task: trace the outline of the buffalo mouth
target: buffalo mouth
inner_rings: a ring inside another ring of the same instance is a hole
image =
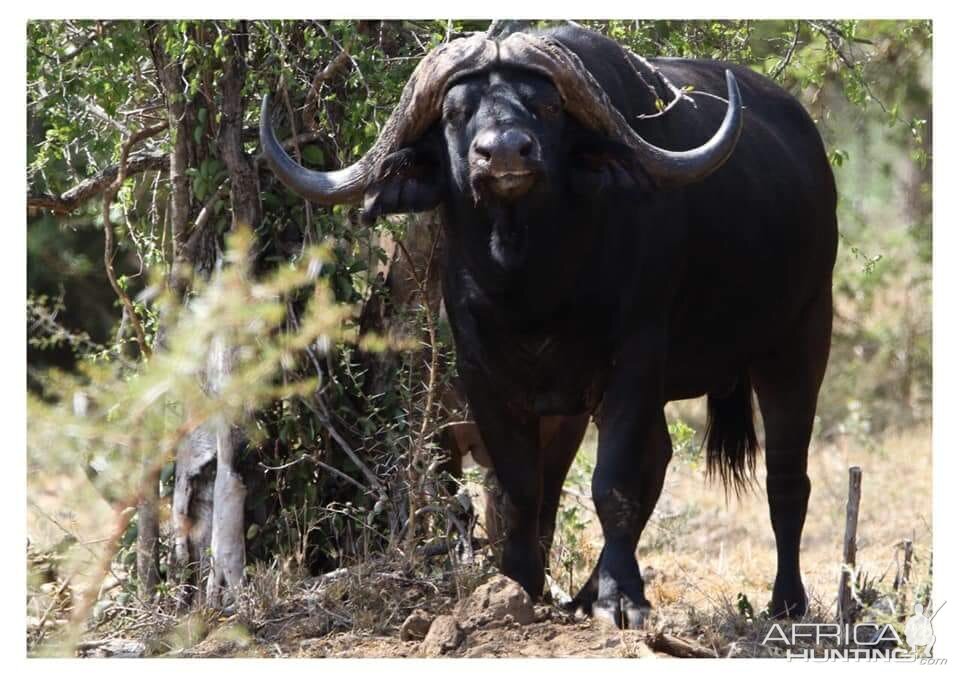
[[[498,171],[481,170],[472,172],[471,182],[477,196],[509,201],[514,201],[528,194],[537,182],[541,172],[536,169],[525,169]]]

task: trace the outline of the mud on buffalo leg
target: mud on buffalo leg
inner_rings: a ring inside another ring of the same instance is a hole
[[[809,308],[803,324],[804,330],[766,359],[751,368],[751,376],[757,393],[765,430],[766,489],[777,552],[777,569],[770,606],[770,613],[776,617],[805,615],[807,608],[807,599],[801,578],[799,559],[800,544],[810,493],[810,483],[807,473],[807,460],[818,392],[828,359],[832,317],[832,300],[828,289]]]
[[[537,417],[520,415],[511,411],[502,404],[502,399],[481,385],[464,379],[468,399],[503,494],[502,511],[505,535],[501,559],[501,572],[519,583],[534,600],[541,597],[544,584],[544,565],[538,541],[538,517],[542,494],[542,468]]]

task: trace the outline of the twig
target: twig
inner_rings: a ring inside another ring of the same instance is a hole
[[[32,210],[47,210],[57,214],[67,215],[88,200],[102,193],[113,183],[119,172],[119,164],[107,167],[63,193],[59,195],[47,194],[27,194],[27,209]],[[163,169],[169,158],[168,153],[149,152],[130,156],[127,161],[126,176]]]
[[[825,26],[813,21],[806,21],[810,26],[824,37],[832,50],[849,70],[855,75],[859,83],[863,87],[869,98],[875,102],[885,114],[889,114],[888,108],[873,92],[869,84],[863,77],[856,64],[843,51],[843,36],[837,28],[829,23]],[[897,120],[910,128],[914,126],[897,112],[895,116]]]
[[[772,72],[769,77],[774,80],[778,80],[792,59],[799,42],[800,30],[801,26],[799,21],[796,21],[793,39],[791,44],[787,52]]]
[[[729,105],[729,100],[726,98],[709,92],[698,90],[689,90],[687,93],[691,95],[696,95],[711,98]],[[746,105],[742,107],[746,110]]]
[[[27,208],[31,211],[46,210],[59,215],[68,215],[89,200],[101,194],[109,188],[118,175],[120,167],[116,164],[106,167],[93,176],[86,179],[59,195],[35,193],[27,195]],[[131,155],[127,160],[126,177],[146,172],[163,170],[169,162],[169,154],[165,152],[145,152]],[[281,146],[290,151],[294,146],[309,143],[325,136],[325,132],[315,130],[298,134],[283,141]],[[254,161],[259,165],[265,163],[266,157],[261,153],[254,157]]]
[[[330,61],[325,67],[317,72],[312,80],[310,89],[306,96],[306,101],[302,116],[302,123],[304,128],[311,130],[315,128],[314,116],[319,106],[320,89],[324,83],[328,82],[338,75],[350,62],[350,56],[345,50],[341,49],[335,58]]]
[[[303,400],[304,404],[320,419],[333,439],[364,474],[368,481],[377,491],[381,498],[386,498],[385,489],[379,479],[360,458],[333,425],[325,405],[319,396],[315,395],[313,399],[321,411],[316,410],[308,399]]]
[[[76,534],[53,517],[46,512],[30,498],[27,499],[29,507],[38,513],[44,518],[49,521],[86,550],[93,556],[96,557],[96,552],[87,545],[87,543],[79,539]]]
[[[128,136],[133,134],[131,130],[124,124],[112,118],[106,113],[102,107],[95,103],[84,99],[80,99],[80,103],[86,108],[88,112],[98,119],[107,124],[114,127],[123,134]]]
[[[319,29],[324,35],[328,39],[342,52],[346,54],[358,75],[358,76],[366,91],[368,98],[372,98],[373,94],[357,62],[347,49],[332,35],[322,23],[316,23]]]
[[[439,228],[434,236],[423,277],[418,275],[415,263],[401,238],[397,240],[398,248],[406,260],[417,287],[426,312],[427,331],[431,355],[428,375],[427,394],[423,418],[417,439],[412,449],[408,473],[410,483],[409,508],[409,518],[407,532],[407,537],[410,553],[414,552],[413,545],[416,538],[416,527],[420,501],[419,474],[425,444],[433,414],[436,386],[436,377],[439,367],[439,354],[436,341],[436,324],[430,301],[428,285],[431,267],[439,240]]]
[[[229,176],[224,180],[213,194],[207,201],[199,213],[191,230],[194,231],[203,228],[209,220],[213,213],[215,207],[218,200],[225,198],[228,193]]]
[[[280,471],[305,461],[309,461],[320,467],[349,482],[365,493],[371,493],[370,489],[359,482],[342,471],[317,459],[314,455],[304,454],[294,460],[278,466],[270,466],[260,462],[259,466],[268,471]]]
[[[59,599],[62,594],[71,581],[73,575],[68,575],[51,596],[51,600],[38,622],[35,630],[36,636],[35,643],[40,643],[44,636],[44,628],[49,617],[52,612],[58,605]]]
[[[905,620],[907,615],[907,606],[906,602],[907,590],[910,580],[912,566],[913,548],[913,543],[911,539],[905,539],[902,543],[904,553],[903,558],[903,568],[900,576],[897,581],[898,595],[898,604],[900,611],[898,618],[901,622]]]
[[[58,57],[58,62],[61,66],[66,62],[71,61],[84,51],[89,46],[95,42],[105,34],[107,28],[116,23],[116,21],[98,21],[94,31],[92,35],[87,36],[84,40],[77,44],[71,52]]]
[[[106,190],[103,196],[103,202],[102,213],[105,238],[104,245],[104,264],[108,279],[115,293],[120,300],[127,314],[134,331],[141,355],[148,359],[152,354],[139,318],[128,295],[118,284],[112,262],[113,254],[113,226],[110,216],[110,207],[116,195],[126,178],[126,171],[127,159],[133,146],[142,141],[161,132],[167,128],[167,122],[145,128],[131,135],[122,147],[118,173],[115,179]]]
[[[674,96],[670,103],[653,114],[643,114],[636,116],[639,119],[646,119],[659,117],[666,114],[670,110],[681,100],[685,100],[689,102],[696,108],[696,104],[687,94],[683,89],[677,87],[658,69],[643,57],[628,49],[626,49],[627,56],[646,68],[659,79],[662,83]],[[634,62],[633,66],[636,70],[639,77],[648,87],[658,102],[662,103],[658,93],[654,87],[644,79],[642,74]]]

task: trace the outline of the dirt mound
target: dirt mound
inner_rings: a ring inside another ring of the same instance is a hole
[[[420,652],[423,656],[432,657],[442,656],[454,651],[459,647],[465,638],[464,632],[456,618],[450,615],[441,615],[434,620],[426,636],[420,646]]]
[[[533,622],[535,617],[534,607],[528,594],[514,581],[502,575],[496,575],[490,581],[477,587],[474,592],[457,606],[456,616],[463,620],[469,620],[474,625],[484,622],[508,620],[523,625]]]

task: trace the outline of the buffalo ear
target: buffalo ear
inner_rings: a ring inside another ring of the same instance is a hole
[[[574,191],[587,195],[610,191],[636,191],[649,192],[654,189],[654,183],[637,160],[632,150],[615,142],[594,137],[589,142],[574,149],[572,156],[572,170]]]
[[[423,144],[416,146],[408,147],[387,156],[382,163],[377,177],[365,190],[361,220],[368,225],[373,224],[378,217],[389,214],[421,212],[430,210],[440,205],[445,189],[445,181],[437,153],[430,145]]]

